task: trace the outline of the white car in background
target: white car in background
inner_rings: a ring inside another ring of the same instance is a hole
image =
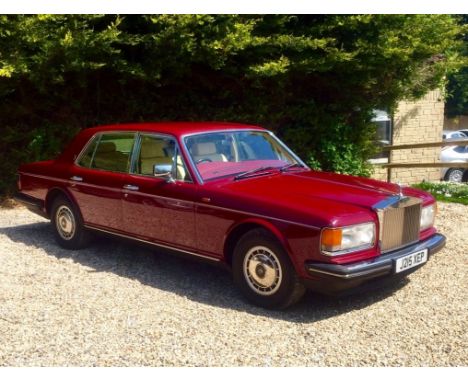
[[[443,133],[442,139],[445,141],[446,140],[455,140],[468,138],[468,133],[465,133],[465,131],[468,131],[468,130],[463,131],[461,130],[455,131],[445,130],[441,133]]]
[[[447,141],[454,140],[467,139],[467,145],[463,146],[447,146],[442,148],[441,154],[440,158],[441,162],[468,162],[468,130],[460,131],[443,131],[443,140]],[[441,179],[452,182],[457,182],[468,181],[468,169],[462,168],[443,168],[441,171]]]

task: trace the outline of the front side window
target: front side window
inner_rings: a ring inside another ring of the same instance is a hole
[[[184,142],[200,175],[204,181],[220,177],[238,174],[247,171],[262,167],[277,168],[289,165],[300,164],[299,160],[292,155],[275,137],[264,131],[255,131],[243,130],[241,131],[234,131],[210,133],[198,134],[186,137]]]
[[[191,178],[173,138],[150,135],[142,135],[141,137],[139,155],[138,153],[135,173],[142,175],[154,176],[155,166],[163,166],[159,168],[166,168],[171,171],[175,179],[190,182]]]
[[[131,155],[135,139],[135,133],[104,133],[93,138],[91,142],[78,160],[77,162],[79,166],[95,169],[117,172],[128,172],[130,164]]]

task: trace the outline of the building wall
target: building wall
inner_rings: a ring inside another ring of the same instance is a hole
[[[393,145],[441,141],[444,122],[444,101],[439,90],[435,90],[430,92],[422,99],[415,101],[404,101],[399,103],[398,107],[393,120]],[[391,170],[391,181],[406,184],[411,184],[418,183],[424,180],[429,181],[436,181],[440,179],[440,169],[436,168],[398,168]],[[391,163],[409,163],[438,162],[441,148],[437,148],[412,149],[398,150],[392,151],[390,159]],[[386,180],[386,172],[377,166],[374,173],[376,179]]]
[[[383,166],[375,165],[374,167],[374,171],[372,177],[374,179],[380,180],[383,181],[387,181],[387,169],[382,167]]]

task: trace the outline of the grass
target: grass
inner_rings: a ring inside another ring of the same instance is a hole
[[[458,203],[468,205],[468,184],[464,183],[439,182],[437,183],[424,182],[417,184],[413,185],[413,187],[426,191],[430,193],[439,201]]]

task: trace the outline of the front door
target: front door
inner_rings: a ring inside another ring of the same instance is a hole
[[[124,176],[124,190],[122,206],[126,232],[141,239],[183,249],[194,249],[196,244],[195,230],[194,203],[196,199],[197,187],[192,181],[181,156],[174,138],[166,135],[148,134],[141,134],[140,136],[133,166],[132,173]],[[156,166],[167,168],[171,178],[154,176]]]

